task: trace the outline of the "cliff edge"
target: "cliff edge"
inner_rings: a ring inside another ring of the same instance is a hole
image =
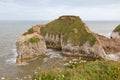
[[[23,62],[26,62],[37,58],[42,55],[45,55],[45,50],[49,48],[58,50],[62,51],[62,54],[68,56],[72,56],[83,57],[87,59],[89,58],[93,59],[97,59],[106,58],[106,52],[110,50],[112,51],[110,52],[118,52],[119,50],[118,46],[117,46],[116,42],[118,42],[117,40],[115,41],[116,36],[112,35],[111,38],[115,38],[114,39],[110,39],[106,37],[93,33],[88,27],[79,17],[80,16],[62,16],[52,21],[47,24],[41,25],[37,25],[31,28],[21,36],[18,39],[16,43],[17,51],[18,54],[17,63],[20,64]],[[111,47],[109,44],[110,42],[112,45]],[[117,47],[115,51],[115,49],[116,45]]]

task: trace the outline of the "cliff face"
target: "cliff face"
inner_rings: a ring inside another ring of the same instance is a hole
[[[112,38],[110,39],[104,36],[96,34],[96,37],[99,41],[103,48],[107,54],[116,53],[120,52],[120,40]],[[113,35],[113,37],[114,37],[114,36]]]
[[[43,25],[37,25],[31,28],[26,32],[17,40],[16,44],[18,56],[17,61],[18,64],[20,64],[23,62],[29,61],[34,59],[38,57],[39,56],[44,55],[47,48],[55,49],[57,50],[61,50],[63,55],[71,56],[84,57],[94,59],[106,58],[106,53],[113,53],[120,52],[120,48],[119,50],[120,44],[120,38],[119,33],[120,35],[119,28],[120,30],[119,26],[114,30],[110,39],[104,36],[99,35],[92,32],[90,30],[84,22],[77,16],[62,16],[57,19],[47,24]]]
[[[42,55],[44,55],[46,48],[45,42],[43,38],[40,34],[40,29],[39,31],[40,27],[41,26],[36,25],[38,26],[35,26],[27,31],[30,31],[25,33],[21,36],[20,37],[17,41],[16,44],[18,56],[17,58],[17,62],[18,64],[22,64],[22,62],[26,62],[37,58]]]
[[[94,58],[98,59],[96,58],[101,58],[105,57],[105,53],[101,45],[99,45],[99,43],[88,27],[86,25],[79,17],[73,16],[62,16],[57,19],[45,25],[45,27],[41,28],[41,32],[43,36],[44,37],[46,42],[47,48],[52,48],[62,50],[62,54],[69,56],[75,56],[90,57]]]
[[[46,33],[44,37],[46,44],[47,48],[53,48],[51,49],[61,50],[62,49],[61,42],[61,35],[57,34],[54,34],[56,35]]]
[[[110,54],[111,53],[116,53],[120,52],[120,25],[118,25],[112,32],[111,34],[111,38],[110,39],[104,36],[100,35],[97,36],[98,40],[100,40],[100,44],[101,43],[103,47],[106,52],[106,53]]]

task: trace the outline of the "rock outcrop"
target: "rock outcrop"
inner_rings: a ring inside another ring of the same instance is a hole
[[[45,25],[46,26],[41,29],[42,34],[45,38],[46,43],[47,47],[47,48],[51,48],[58,49],[62,50],[62,54],[64,55],[71,56],[80,56],[89,58],[91,57],[96,59],[101,58],[105,58],[105,53],[102,47],[99,43],[96,38],[92,33],[85,23],[77,16],[62,16],[57,19]]]
[[[106,58],[106,53],[109,53],[120,52],[120,39],[119,41],[120,37],[119,35],[120,33],[118,30],[119,28],[115,29],[112,34],[111,39],[108,38],[104,36],[93,33],[83,21],[77,16],[62,16],[57,19],[56,19],[49,23],[44,25],[37,25],[33,27],[30,29],[19,38],[16,43],[17,50],[18,54],[17,63],[20,64],[23,62],[29,61],[36,58],[41,55],[45,54],[46,49],[49,48],[59,50],[61,50],[63,55],[72,56],[83,57],[87,58],[96,59]]]
[[[120,24],[112,31],[111,38],[116,39],[120,39]]]
[[[40,34],[40,31],[41,25],[37,25],[35,26],[28,30],[29,31],[25,33],[21,36],[20,37],[17,41],[16,43],[17,51],[18,55],[16,63],[17,62],[19,64],[23,64],[21,63],[25,62],[38,58],[40,56],[45,54],[46,47],[45,42],[43,38]]]
[[[120,52],[120,25],[119,25],[112,31],[111,36],[112,37],[108,38],[107,37],[97,34],[95,34],[97,39],[98,39],[103,48],[107,54],[109,54],[113,53],[111,54]]]
[[[106,53],[106,54],[110,54],[113,53],[111,54],[116,53],[120,52],[120,40],[112,38],[109,38],[102,35],[96,34],[96,37],[99,41]]]

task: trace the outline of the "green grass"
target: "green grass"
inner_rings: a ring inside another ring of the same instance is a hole
[[[39,42],[39,38],[33,38],[35,37],[31,38],[28,40],[28,42],[33,43],[38,43]]]
[[[34,28],[30,28],[29,30],[28,28],[28,31],[22,34],[25,35],[30,34],[34,32],[33,29]]]
[[[120,34],[120,24],[113,30],[115,32],[119,32]]]
[[[41,31],[44,36],[46,33],[56,35],[56,34],[61,35],[63,35],[63,39],[66,43],[68,40],[70,41],[75,45],[82,45],[87,41],[89,41],[92,46],[96,41],[97,41],[95,37],[90,33],[87,32],[85,28],[85,25],[79,17],[76,17],[75,20],[73,20],[68,17],[69,18],[63,19],[60,18],[53,21],[45,25],[46,26],[42,28]],[[78,31],[76,33],[74,30],[74,29]]]
[[[34,37],[29,39],[26,41],[24,41],[25,46],[26,45],[29,45],[29,43],[38,43],[39,42],[39,38],[36,38]]]
[[[92,61],[90,62],[82,63],[78,65],[79,66],[73,68],[69,68],[64,71],[60,72],[56,70],[48,72],[49,73],[41,72],[43,73],[39,72],[37,73],[33,76],[33,80],[120,80],[120,62],[106,61]]]

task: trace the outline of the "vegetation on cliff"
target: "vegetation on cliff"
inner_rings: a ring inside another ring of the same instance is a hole
[[[75,45],[82,45],[87,41],[89,41],[92,46],[96,41],[96,38],[91,34],[93,33],[88,33],[85,28],[85,24],[83,22],[79,17],[73,16],[64,16],[60,17],[60,18],[53,21],[45,25],[46,26],[42,28],[41,31],[43,35],[46,35],[46,33],[56,35],[56,34],[61,35],[62,35],[63,39],[65,42],[70,41]]]
[[[31,38],[28,40],[30,43],[38,43],[39,42],[39,38],[33,38],[35,37]]]
[[[25,35],[29,34],[34,33],[33,28],[29,28],[31,29],[28,29],[28,31],[22,34]]]
[[[106,61],[92,61],[90,62],[82,63],[77,66],[78,67],[69,68],[66,70],[62,72],[57,71],[59,70],[55,71],[56,70],[47,73],[43,73],[39,72],[37,73],[33,76],[33,80],[119,80],[120,78],[120,67],[119,69],[120,65],[120,62]]]
[[[120,34],[120,24],[113,30],[115,32],[119,32]]]
[[[26,41],[24,41],[25,46],[26,45],[29,45],[29,43],[38,43],[39,42],[39,38],[36,38],[34,37],[29,39]]]

